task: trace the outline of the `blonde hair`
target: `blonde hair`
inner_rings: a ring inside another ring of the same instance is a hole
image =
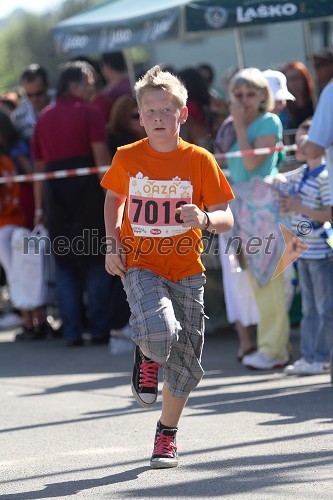
[[[143,95],[146,90],[163,90],[170,93],[174,98],[177,104],[180,108],[185,107],[188,95],[187,90],[182,82],[174,75],[167,71],[163,71],[160,66],[156,65],[145,73],[135,84],[134,88],[138,104],[140,105]]]
[[[239,71],[231,78],[229,86],[229,93],[233,93],[237,88],[243,85],[254,88],[263,92],[264,99],[260,104],[259,109],[261,112],[272,111],[274,107],[274,99],[267,80],[264,76],[262,72],[257,68],[246,68]]]

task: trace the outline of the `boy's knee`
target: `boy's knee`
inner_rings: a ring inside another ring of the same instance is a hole
[[[164,364],[169,358],[171,346],[178,338],[178,332],[181,328],[179,323],[176,319],[173,325],[161,322],[159,325],[154,325],[154,322],[148,322],[148,325],[134,325],[133,330],[132,339],[140,348],[143,354],[154,361]]]
[[[187,397],[197,386],[200,382],[203,376],[204,372],[200,364],[197,362],[196,366],[192,366],[192,370],[186,371],[183,366],[182,376],[180,380],[179,373],[179,369],[175,370],[167,365],[164,369],[164,381],[168,387],[170,392],[173,397],[180,398]]]
[[[146,339],[142,339],[137,342],[143,354],[148,358],[163,365],[166,363],[170,355],[170,351],[172,342],[167,342],[163,341],[157,342],[152,342]]]

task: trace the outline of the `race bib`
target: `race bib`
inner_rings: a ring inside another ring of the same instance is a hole
[[[182,226],[183,220],[175,210],[183,205],[192,203],[192,199],[193,187],[190,181],[174,180],[169,181],[153,180],[142,178],[135,178],[131,177],[129,184],[128,211],[129,219],[135,236],[156,237],[169,237],[181,234],[186,232],[191,228]]]

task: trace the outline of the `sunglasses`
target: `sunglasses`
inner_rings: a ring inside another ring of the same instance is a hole
[[[242,94],[244,93],[234,93],[234,97],[237,99],[240,99],[245,97],[249,98],[253,98],[257,96],[257,92],[253,92],[255,91]]]
[[[26,93],[27,97],[29,98],[40,97],[44,95],[45,95],[46,91],[47,90],[42,90],[32,93]]]
[[[139,119],[139,113],[138,112],[136,113],[132,113],[131,116],[132,119]]]

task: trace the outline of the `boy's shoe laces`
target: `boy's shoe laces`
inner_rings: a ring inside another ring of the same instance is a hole
[[[162,456],[167,456],[174,457],[175,452],[177,451],[177,447],[175,443],[175,436],[173,435],[167,435],[163,433],[159,432],[157,434],[153,455]]]
[[[140,367],[140,388],[155,388],[158,384],[158,370],[161,366],[161,364],[155,362],[142,356]]]
[[[151,467],[155,469],[177,467],[178,463],[178,456],[176,442],[176,438],[177,428],[167,428],[158,422],[157,430],[155,435],[154,448],[150,463]]]

